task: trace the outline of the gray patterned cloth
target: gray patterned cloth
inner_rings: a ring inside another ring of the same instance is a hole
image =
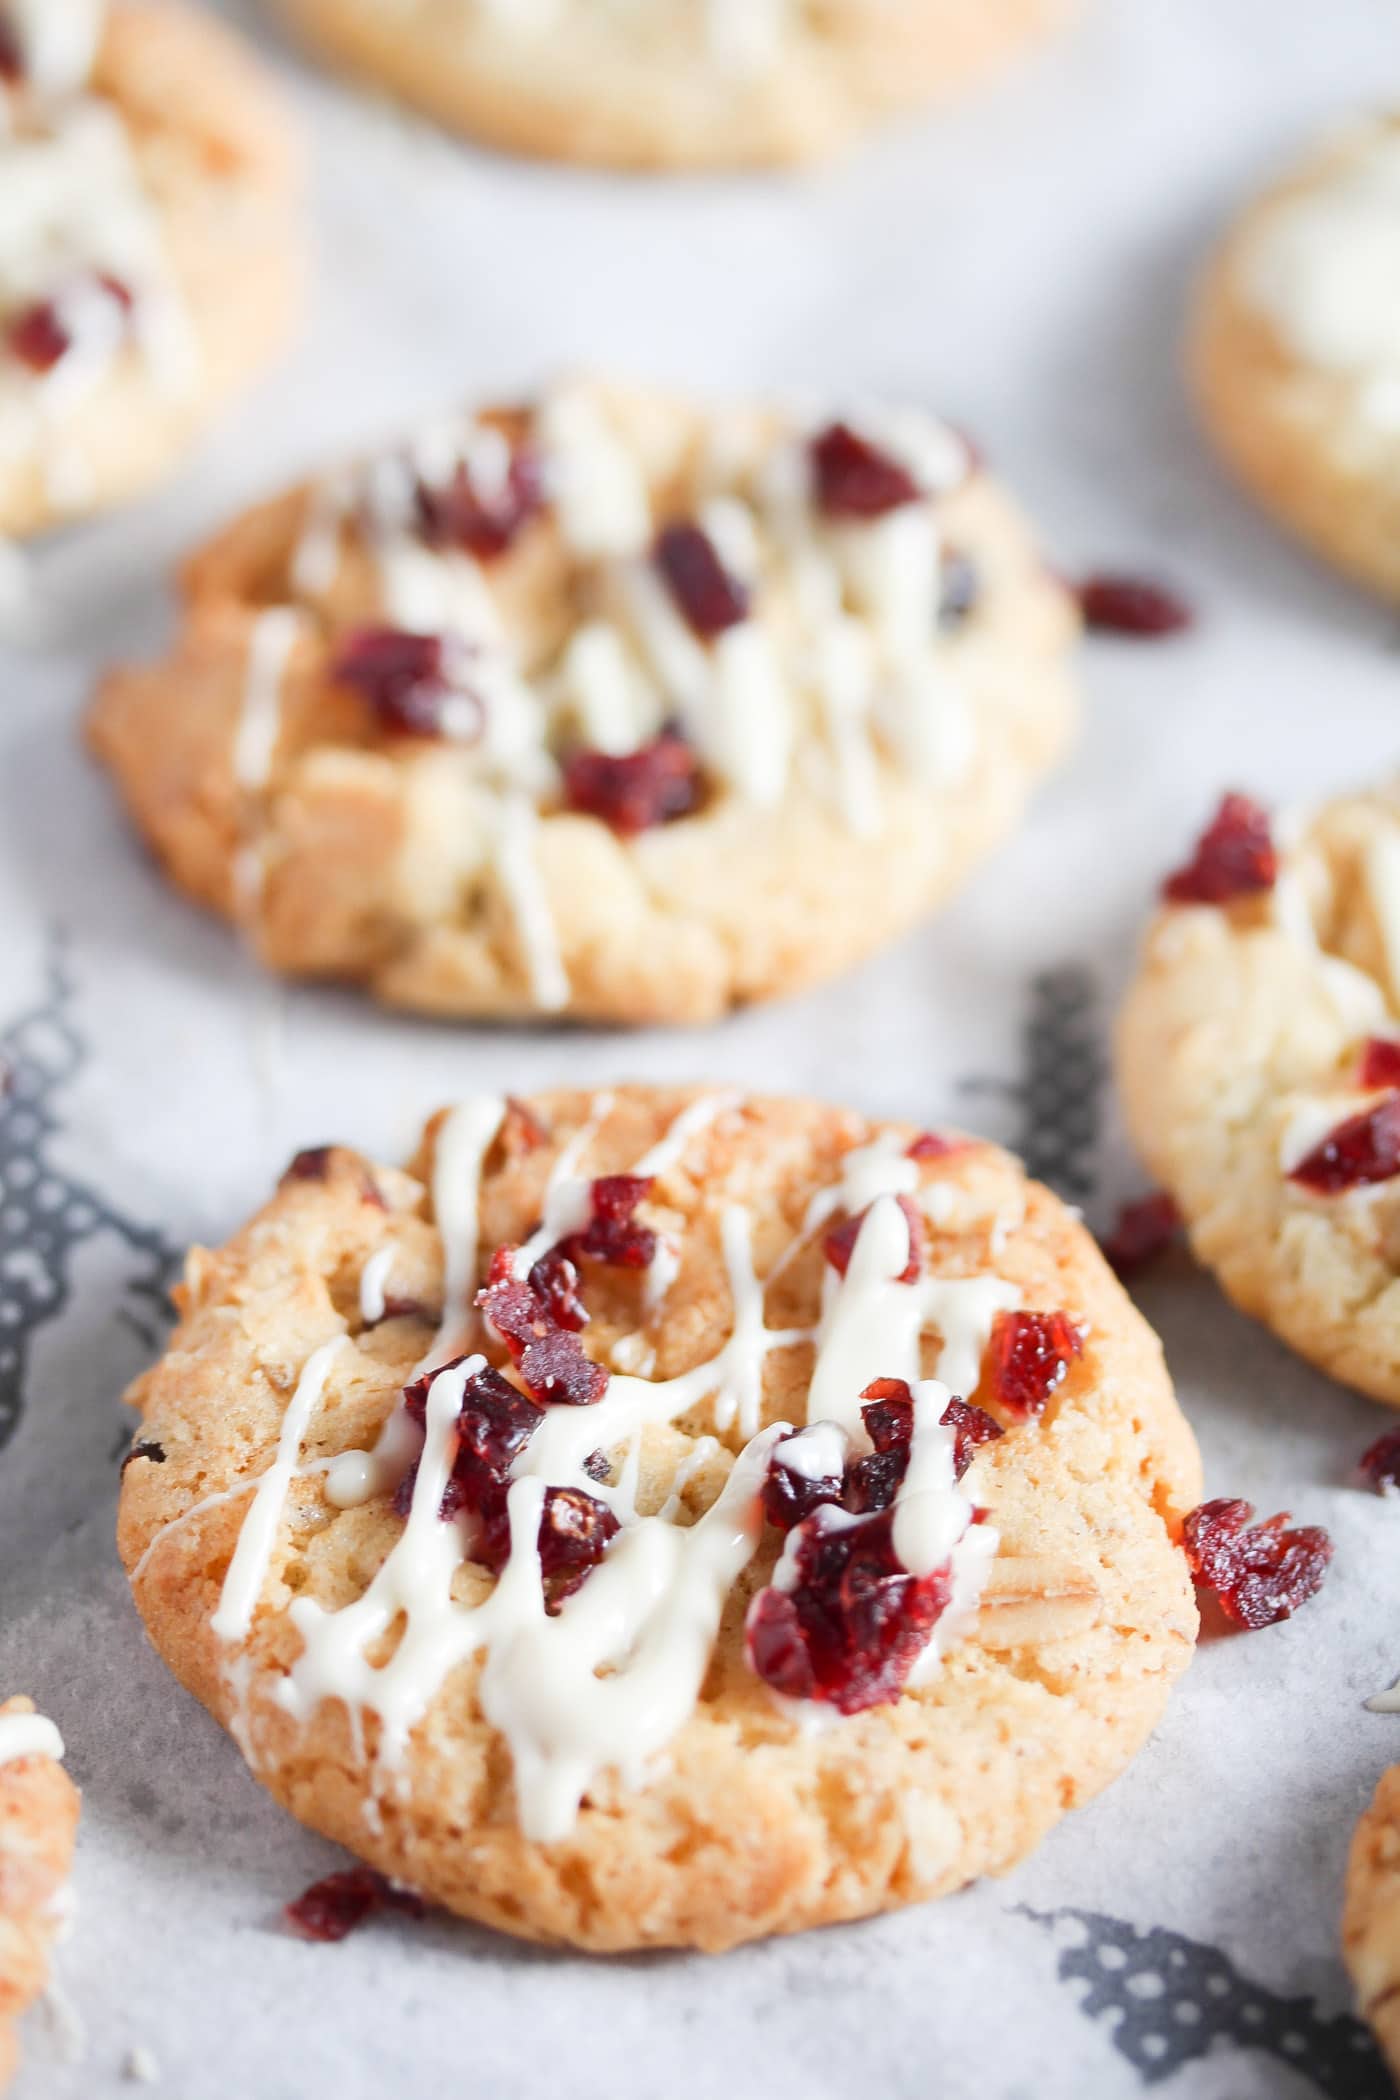
[[[178,1249],[238,1223],[296,1147],[337,1136],[398,1158],[431,1108],[476,1087],[689,1076],[818,1093],[1010,1140],[1100,1228],[1140,1184],[1118,1136],[1106,1075],[1108,1026],[1152,883],[1226,783],[1292,802],[1391,765],[1400,707],[1390,620],[1308,565],[1229,492],[1193,434],[1174,367],[1183,296],[1204,242],[1238,194],[1325,119],[1396,82],[1400,44],[1391,0],[1319,10],[1300,0],[1103,0],[1080,33],[940,123],[907,128],[813,182],[619,183],[474,156],[294,69],[317,149],[318,284],[308,341],[178,485],[124,519],[58,539],[39,558],[43,633],[0,659],[0,1690],[28,1689],[61,1724],[85,1798],[76,1925],[58,1960],[71,2020],[29,2021],[19,2100],[108,2100],[133,2049],[150,2051],[179,2100],[377,2100],[387,2090],[573,2100],[811,2100],[869,2090],[893,2100],[1112,2100],[1151,2088],[1189,2100],[1370,2100],[1390,2087],[1350,2011],[1336,1924],[1349,1831],[1400,1731],[1362,1702],[1400,1672],[1400,1516],[1353,1481],[1381,1413],[1294,1362],[1176,1256],[1140,1289],[1203,1441],[1209,1487],[1330,1527],[1338,1558],[1324,1593],[1285,1627],[1205,1647],[1139,1763],[1012,1877],[924,1910],[724,1958],[590,1961],[523,1949],[441,1919],[381,1922],[338,1948],[307,1948],[278,1929],[280,1905],[338,1859],[265,1800],[218,1729],[175,1686],[144,1644],[111,1545],[124,1384],[156,1348]],[[554,366],[592,362],[723,386],[902,392],[945,406],[1035,503],[1060,568],[1105,564],[1168,574],[1198,602],[1197,634],[1157,646],[1093,645],[1088,734],[1024,833],[939,922],[834,988],[701,1036],[453,1030],[371,1014],[349,996],[265,986],[226,934],[167,892],[125,832],[73,733],[96,664],[160,642],[162,572],[193,535],[300,466],[464,387],[512,388]]]

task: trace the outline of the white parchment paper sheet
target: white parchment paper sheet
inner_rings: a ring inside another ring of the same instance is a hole
[[[706,1960],[587,1961],[538,1953],[446,1921],[377,1924],[337,1949],[302,1945],[279,1929],[279,1907],[337,1856],[286,1819],[146,1647],[111,1544],[124,1381],[144,1363],[161,1239],[220,1238],[256,1204],[293,1148],[336,1135],[396,1159],[431,1108],[474,1087],[685,1075],[820,1092],[878,1111],[963,1120],[1017,1141],[1036,974],[1063,965],[1085,972],[1100,1039],[1153,882],[1227,782],[1283,800],[1366,779],[1394,762],[1400,726],[1395,624],[1296,554],[1228,488],[1192,429],[1176,366],[1184,294],[1205,242],[1239,195],[1326,120],[1400,82],[1400,18],[1389,0],[1100,0],[1080,31],[943,120],[901,130],[816,178],[646,183],[504,162],[459,148],[327,83],[260,32],[289,79],[314,147],[317,262],[311,327],[297,354],[160,498],[44,550],[49,643],[0,662],[0,1031],[41,1008],[22,1044],[46,1060],[53,1130],[29,1133],[72,1240],[48,1268],[23,1238],[5,1257],[30,1288],[23,1417],[0,1457],[0,1689],[30,1689],[62,1725],[85,1797],[76,1924],[58,1973],[88,2032],[80,2064],[31,2018],[20,2100],[99,2100],[122,2089],[126,2053],[146,2047],[179,2100],[374,2100],[385,2092],[609,2100],[1117,2095],[1157,2083],[1183,2100],[1384,2092],[1384,2079],[1346,2013],[1335,1922],[1350,1826],[1400,1735],[1361,1701],[1400,1671],[1400,1512],[1347,1482],[1382,1413],[1295,1363],[1180,1258],[1142,1289],[1206,1451],[1209,1486],[1332,1528],[1337,1568],[1321,1598],[1280,1630],[1205,1648],[1138,1765],[1007,1881],[880,1922]],[[1169,572],[1199,603],[1199,633],[1155,648],[1098,642],[1084,659],[1091,706],[1083,741],[1023,834],[936,925],[831,989],[700,1035],[451,1030],[373,1013],[348,994],[263,987],[228,935],[167,891],[128,835],[74,732],[96,666],[161,644],[168,561],[246,497],[465,388],[505,389],[582,361],[714,387],[882,389],[945,407],[1036,507],[1052,557]],[[1085,1150],[1100,1224],[1136,1174],[1109,1128]]]

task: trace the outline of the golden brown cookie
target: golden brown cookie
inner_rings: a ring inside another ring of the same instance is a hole
[[[447,125],[510,150],[614,166],[675,168],[796,162],[830,154],[879,118],[955,93],[1073,15],[1073,0],[626,0],[606,7],[580,0],[279,0],[283,16],[335,62],[374,85],[389,89]]]
[[[296,1816],[434,1901],[511,1933],[602,1950],[685,1944],[708,1949],[935,1896],[1010,1866],[1133,1757],[1192,1652],[1197,1620],[1178,1522],[1199,1496],[1199,1462],[1153,1337],[1072,1215],[1001,1150],[799,1101],[636,1086],[515,1101],[476,1098],[433,1122],[408,1174],[335,1147],[299,1155],[269,1205],[221,1251],[191,1254],[170,1353],[131,1390],[142,1423],[124,1479],[118,1544],[150,1636],[175,1673],[232,1731],[256,1775]]]
[[[282,348],[299,302],[298,180],[286,117],[267,77],[238,39],[201,10],[132,0],[0,0],[0,480],[0,534],[23,537],[130,497],[172,470],[228,399]]]
[[[32,1700],[16,1696],[0,1703],[0,2090],[6,2086],[18,2060],[17,2022],[22,2011],[46,1986],[50,1950],[66,1917],[64,1898],[70,1871],[80,1806],[80,1795],[62,1768],[63,1744],[54,1725],[35,1711]]]
[[[1271,513],[1328,560],[1388,598],[1400,598],[1400,268],[1400,121],[1388,115],[1359,119],[1328,137],[1306,160],[1252,203],[1227,234],[1203,281],[1195,305],[1190,350],[1193,383],[1207,427],[1228,463]]]
[[[1394,788],[1338,800],[1312,813],[1278,821],[1240,795],[1228,797],[1186,865],[1169,878],[1118,1027],[1117,1071],[1130,1129],[1151,1170],[1177,1199],[1199,1260],[1214,1270],[1230,1297],[1321,1368],[1378,1399],[1400,1406],[1400,1328],[1396,1284],[1400,1247],[1400,798]]]
[[[1393,2071],[1400,2075],[1400,1766],[1392,1766],[1382,1775],[1371,1802],[1357,1825],[1348,1861],[1342,1924],[1343,1950],[1356,1992],[1359,2012],[1373,2028]]]
[[[1031,785],[1065,743],[1076,710],[1065,663],[1078,618],[1013,508],[955,434],[923,413],[871,410],[842,421],[571,383],[528,408],[447,417],[398,448],[269,503],[238,521],[188,564],[184,626],[169,659],[107,678],[90,717],[90,738],[172,877],[198,900],[241,922],[261,959],[279,972],[355,980],[389,1003],[463,1017],[563,1013],[603,1021],[697,1021],[836,973],[920,920],[1018,818]]]

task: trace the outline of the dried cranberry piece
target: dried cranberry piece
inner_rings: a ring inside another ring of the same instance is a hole
[[[1400,1087],[1400,1039],[1379,1037],[1371,1037],[1364,1044],[1357,1075],[1357,1085],[1368,1088]]]
[[[900,1564],[893,1547],[893,1514],[887,1510],[855,1518],[823,1507],[795,1529],[788,1546],[795,1540],[796,1584],[790,1591],[768,1586],[755,1597],[745,1625],[749,1662],[762,1681],[790,1696],[823,1700],[847,1715],[897,1698],[951,1595],[951,1574],[946,1565],[925,1577],[915,1577]]]
[[[1335,1194],[1355,1187],[1385,1182],[1400,1173],[1400,1093],[1388,1096],[1372,1108],[1341,1122],[1292,1169],[1288,1178],[1318,1194]]]
[[[331,1161],[335,1148],[332,1144],[302,1149],[293,1157],[284,1173],[283,1179],[303,1180],[314,1182],[324,1182],[329,1176]]]
[[[1253,1505],[1239,1499],[1220,1498],[1203,1504],[1183,1521],[1183,1547],[1196,1584],[1214,1594],[1227,1619],[1238,1628],[1256,1631],[1289,1617],[1321,1587],[1334,1550],[1329,1535],[1319,1527],[1287,1528],[1287,1512],[1255,1525]]]
[[[1077,595],[1086,624],[1090,630],[1137,638],[1155,638],[1187,629],[1194,624],[1195,614],[1188,602],[1174,591],[1151,579],[1109,572],[1095,572],[1079,585]]]
[[[1277,857],[1266,812],[1243,794],[1227,793],[1196,847],[1192,860],[1166,879],[1162,896],[1170,903],[1224,905],[1236,898],[1269,891],[1277,878]]]
[[[655,1177],[615,1175],[596,1178],[591,1185],[592,1216],[586,1227],[567,1242],[569,1254],[591,1258],[605,1264],[625,1268],[646,1268],[656,1254],[657,1234],[650,1228],[637,1224],[633,1215],[639,1205],[651,1194]]]
[[[855,1245],[868,1211],[868,1207],[827,1231],[823,1243],[825,1257],[842,1277],[846,1275]],[[925,1237],[922,1215],[908,1196],[901,1194],[896,1198],[908,1224],[910,1248],[908,1261],[897,1280],[908,1285],[918,1281],[922,1271]]]
[[[663,529],[654,546],[653,559],[675,603],[690,628],[702,640],[709,641],[748,618],[751,597],[746,585],[726,570],[710,537],[696,523],[675,523]]]
[[[459,547],[481,561],[491,561],[509,550],[525,526],[544,508],[544,483],[539,463],[532,453],[520,449],[512,454],[509,469],[498,489],[486,491],[474,481],[466,464],[459,462],[449,482],[437,489],[420,482],[416,493],[423,536],[433,544]]]
[[[547,1608],[553,1611],[580,1587],[620,1528],[618,1519],[605,1503],[576,1488],[549,1488],[545,1496],[538,1538],[541,1569],[547,1592]]]
[[[983,1376],[996,1400],[1008,1413],[1024,1418],[1039,1415],[1066,1375],[1070,1362],[1083,1352],[1083,1332],[1064,1311],[1045,1312],[1002,1312],[994,1320]]]
[[[557,1326],[578,1333],[588,1322],[588,1314],[579,1294],[579,1276],[577,1267],[561,1244],[550,1249],[531,1267],[528,1280],[530,1289],[544,1302],[549,1316]]]
[[[956,1396],[951,1398],[940,1419],[942,1425],[954,1429],[954,1477],[961,1482],[971,1464],[978,1448],[984,1444],[1001,1438],[1005,1432],[984,1410]]]
[[[630,836],[694,813],[702,798],[703,784],[698,757],[688,740],[674,727],[666,727],[655,739],[630,754],[616,755],[597,750],[577,751],[564,764],[564,797],[568,809],[597,818],[622,836]]]
[[[878,518],[899,507],[922,499],[923,492],[905,467],[842,421],[829,426],[812,441],[811,452],[817,506],[825,515],[836,518],[868,520]]]
[[[498,1247],[491,1261],[487,1284],[475,1301],[501,1335],[530,1393],[538,1402],[589,1405],[601,1399],[608,1383],[608,1372],[585,1355],[575,1333],[558,1326],[548,1300],[533,1288],[531,1280],[519,1281],[513,1274],[514,1247]]]
[[[4,15],[0,13],[0,78],[13,84],[22,80],[25,70],[24,53],[17,31]]]
[[[307,1888],[299,1898],[285,1906],[284,1914],[290,1926],[301,1935],[314,1941],[334,1943],[344,1939],[372,1914],[385,1908],[420,1918],[425,1911],[423,1900],[411,1891],[398,1888],[383,1875],[367,1867],[361,1866],[329,1875]]]
[[[1131,1277],[1157,1257],[1176,1239],[1182,1228],[1182,1218],[1174,1199],[1164,1191],[1157,1191],[1121,1207],[1113,1229],[1102,1243],[1102,1251],[1119,1278]]]
[[[975,563],[959,550],[950,547],[943,550],[940,563],[940,594],[938,612],[938,627],[945,632],[953,632],[963,626],[977,608],[981,591],[980,573]]]
[[[606,1454],[601,1450],[596,1450],[588,1455],[583,1462],[583,1469],[590,1478],[600,1485],[610,1483],[612,1476],[612,1465]]]
[[[761,1498],[766,1517],[783,1531],[789,1531],[807,1518],[823,1503],[840,1502],[844,1491],[845,1472],[812,1477],[785,1463],[783,1449],[798,1433],[791,1436],[781,1438],[772,1450]]]
[[[481,735],[485,718],[481,701],[447,673],[447,646],[443,637],[384,626],[353,629],[340,644],[331,663],[331,678],[356,689],[371,705],[383,726],[393,732],[431,738],[446,733],[450,711],[453,741],[472,742]]]
[[[71,349],[72,338],[60,318],[57,307],[51,300],[34,303],[20,311],[8,325],[7,340],[11,353],[36,373],[43,374],[53,369]]]
[[[137,1439],[122,1459],[120,1471],[123,1476],[130,1465],[140,1459],[153,1464],[164,1464],[167,1460],[167,1454],[163,1446],[154,1440]]]
[[[1359,1470],[1365,1478],[1380,1494],[1400,1493],[1400,1426],[1386,1431],[1367,1448],[1359,1462]]]
[[[466,1510],[479,1516],[503,1512],[509,1469],[534,1435],[542,1416],[541,1409],[489,1365],[466,1380],[457,1425],[457,1443],[450,1477],[445,1487],[439,1513],[445,1519]],[[441,1371],[424,1375],[404,1390],[403,1403],[409,1416],[421,1426],[425,1423],[428,1391]],[[418,1468],[414,1466],[400,1483],[394,1504],[400,1516],[409,1514]]]
[[[946,1137],[939,1133],[927,1131],[917,1136],[908,1146],[905,1157],[915,1161],[924,1161],[944,1158],[968,1149],[968,1140]]]

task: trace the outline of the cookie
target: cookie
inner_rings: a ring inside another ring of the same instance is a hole
[[[284,112],[261,68],[233,35],[194,8],[94,0],[0,0],[0,478],[0,535],[25,537],[131,497],[173,470],[230,396],[261,369],[286,340],[299,300],[300,246],[295,232],[298,179]]]
[[[1169,878],[1118,1027],[1117,1071],[1129,1127],[1148,1166],[1177,1200],[1195,1252],[1233,1299],[1321,1369],[1381,1401],[1400,1406],[1400,1325],[1394,1288],[1400,1249],[1400,790],[1340,798],[1310,814],[1277,819],[1241,795],[1228,796],[1186,865]]]
[[[1190,344],[1191,373],[1202,415],[1225,460],[1270,512],[1335,566],[1389,598],[1400,598],[1400,280],[1393,261],[1400,239],[1400,119],[1385,116],[1358,120],[1326,139],[1309,158],[1248,208],[1226,237],[1206,274],[1195,305]]]
[[[712,410],[654,394],[572,383],[530,408],[448,417],[400,447],[253,510],[188,564],[183,630],[165,662],[109,676],[90,716],[90,738],[174,881],[241,925],[262,961],[282,973],[359,981],[387,1003],[458,1016],[564,1014],[609,1021],[698,1021],[838,972],[913,925],[1016,822],[1032,783],[1063,747],[1076,711],[1065,661],[1078,617],[1013,508],[954,433],[921,412],[873,411],[842,421],[742,406]]]
[[[1358,1824],[1349,1854],[1342,1921],[1343,1950],[1357,1996],[1358,2010],[1373,2028],[1392,2070],[1400,2076],[1400,1766],[1392,1766],[1383,1774],[1371,1802]]]
[[[65,1901],[81,1798],[62,1768],[63,1744],[55,1724],[37,1713],[31,1700],[19,1696],[0,1702],[0,2090],[6,2086],[18,2062],[17,2018],[46,1986],[50,1950],[68,1914]]]
[[[221,1251],[190,1255],[171,1352],[129,1394],[143,1420],[122,1487],[118,1545],[150,1637],[177,1676],[231,1731],[256,1775],[293,1814],[432,1901],[513,1934],[601,1951],[679,1945],[708,1949],[901,1905],[1010,1868],[1060,1817],[1124,1768],[1192,1654],[1197,1620],[1178,1522],[1199,1496],[1199,1462],[1156,1343],[1074,1216],[999,1149],[797,1101],[629,1085],[611,1093],[472,1100],[432,1122],[409,1173],[334,1146],[298,1155],[269,1205]]]
[[[631,0],[601,9],[591,0],[282,0],[281,13],[315,46],[348,71],[403,98],[448,126],[510,150],[611,166],[676,168],[793,162],[831,154],[879,118],[952,94],[1074,15],[1074,0]]]

